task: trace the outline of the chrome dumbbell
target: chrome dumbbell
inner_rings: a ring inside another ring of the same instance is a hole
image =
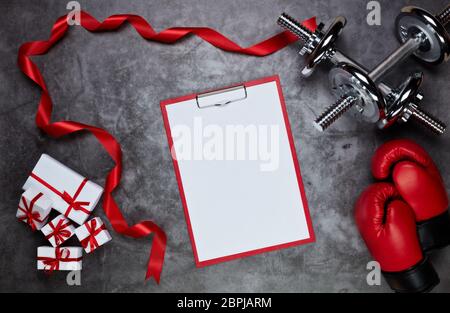
[[[388,127],[397,121],[405,122],[411,118],[437,134],[442,134],[446,128],[445,124],[421,109],[417,104],[424,98],[418,90],[423,78],[422,73],[414,73],[398,88],[389,92],[384,86],[378,86],[381,90],[385,90],[385,103],[377,98],[381,95],[376,93],[375,83],[394,66],[407,56],[413,54],[425,62],[436,64],[448,59],[449,53],[449,44],[450,40],[444,26],[449,21],[450,5],[436,17],[426,11],[415,7],[408,7],[403,9],[396,22],[400,37],[404,43],[395,51],[368,74],[361,66],[356,67],[346,64],[336,66],[330,73],[330,78],[333,89],[340,98],[337,103],[331,106],[316,119],[315,126],[321,130],[325,129],[353,105],[366,121],[376,122],[379,128],[383,129]]]
[[[300,52],[301,55],[308,54],[307,60],[305,65],[301,72],[303,76],[310,76],[314,71],[316,66],[323,61],[327,60],[336,65],[343,63],[350,64],[362,70],[363,72],[368,73],[368,70],[358,63],[334,47],[334,44],[346,24],[346,19],[341,16],[335,18],[330,27],[324,32],[322,31],[323,27],[322,22],[318,27],[315,32],[312,32],[296,20],[285,13],[283,13],[277,21],[279,25],[290,31],[301,39],[304,43],[303,47]],[[385,96],[393,92],[391,88],[383,83],[378,83],[378,87]]]
[[[379,128],[383,129],[388,127],[395,122],[407,122],[410,118],[426,127],[438,135],[444,133],[447,126],[436,118],[431,116],[420,108],[417,103],[421,101],[423,97],[418,90],[423,78],[423,74],[419,72],[412,75],[393,93],[393,97],[389,100],[391,102],[383,119],[380,119],[377,123]]]
[[[334,44],[342,31],[346,24],[346,19],[341,16],[336,17],[329,28],[324,33],[322,23],[318,26],[315,32],[312,32],[296,20],[285,13],[283,13],[277,21],[279,25],[301,38],[304,43],[300,52],[301,55],[309,54],[307,55],[306,63],[301,72],[303,76],[308,77],[314,72],[316,66],[323,61],[330,61],[332,64],[337,65],[341,63],[347,63],[359,68],[365,72],[369,71],[363,66],[337,49],[336,49]],[[386,95],[392,92],[392,89],[383,83],[379,83],[378,86],[382,92],[382,93]]]
[[[427,63],[437,64],[449,58],[449,35],[446,31],[445,26],[450,21],[450,4],[443,11],[436,16],[422,9],[415,7],[405,7],[396,19],[396,26],[398,38],[403,43],[397,50],[392,53],[390,57],[374,69],[373,77],[381,77],[384,73],[379,71],[378,67],[386,72],[401,60],[412,54]],[[341,16],[335,18],[330,27],[324,32],[322,24],[313,32],[285,13],[283,13],[278,19],[277,23],[284,28],[301,38],[304,43],[300,52],[301,56],[307,54],[306,64],[301,72],[303,76],[310,76],[313,72],[317,64],[325,60],[328,60],[335,64],[345,62],[361,67],[359,64],[335,48],[335,43],[346,24],[346,19]]]
[[[283,13],[278,19],[277,23],[303,40],[303,45],[300,51],[301,56],[307,54],[306,62],[304,67],[300,73],[304,76],[309,76],[313,73],[316,66],[324,60],[329,60],[336,57],[335,52],[334,44],[342,31],[346,23],[345,17],[340,16],[335,19],[327,30],[323,33],[323,24],[321,23],[314,32],[311,31],[296,20],[285,13]]]
[[[330,70],[330,78],[334,93],[339,97],[338,101],[329,107],[315,120],[314,124],[316,128],[322,131],[326,129],[344,113],[351,108],[355,108],[354,112],[357,117],[369,122],[376,123],[380,129],[384,129],[390,126],[396,122],[405,122],[411,119],[421,124],[436,134],[442,134],[446,130],[446,125],[420,108],[419,104],[423,97],[419,90],[423,77],[422,72],[415,73],[409,77],[399,88],[391,90],[387,97],[383,97],[382,93],[371,78],[372,72],[368,74],[359,68],[347,63],[342,63]]]
[[[303,76],[309,76],[314,70],[315,66],[324,60],[328,60],[335,64],[346,64],[342,67],[338,66],[330,75],[333,87],[341,97],[336,104],[331,106],[316,120],[315,125],[318,129],[323,130],[350,108],[359,113],[362,119],[371,122],[376,122],[380,128],[385,128],[393,124],[395,120],[405,121],[412,117],[435,132],[439,134],[445,131],[445,125],[419,108],[417,104],[423,97],[416,88],[414,92],[414,97],[404,97],[407,91],[409,96],[412,91],[407,86],[419,86],[422,79],[421,73],[419,79],[416,74],[412,76],[398,89],[393,89],[381,82],[377,82],[381,95],[378,91],[374,83],[396,63],[404,58],[406,47],[409,52],[412,40],[403,46],[404,47],[382,62],[369,74],[365,68],[335,48],[334,43],[345,25],[345,18],[337,17],[326,32],[322,32],[322,23],[314,33],[286,14],[282,14],[278,20],[278,24],[289,30],[301,38],[305,43],[300,53],[303,54],[308,53],[306,64],[302,71]],[[438,23],[445,24],[449,14],[447,8],[436,19]],[[352,93],[341,92],[348,89],[352,84],[356,84],[351,88]],[[426,13],[419,14],[415,13],[416,16],[425,16]],[[440,53],[445,56],[445,48]],[[388,101],[383,100],[384,95]]]
[[[439,64],[449,59],[450,51],[450,37],[444,26],[449,22],[450,8],[449,4],[440,14],[434,15],[420,8],[411,6],[403,8],[401,13],[397,17],[395,23],[397,36],[402,44],[372,71],[372,76],[375,81],[384,75],[408,56],[413,55],[423,62],[430,64]]]

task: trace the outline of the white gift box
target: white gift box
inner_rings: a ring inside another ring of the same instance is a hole
[[[81,243],[87,254],[97,249],[100,246],[110,241],[112,238],[109,233],[101,219],[99,217],[95,217],[81,226],[76,229],[75,233],[77,237]]]
[[[73,221],[81,225],[86,221],[98,202],[103,191],[102,187],[88,180],[82,176],[46,154],[42,155],[23,187],[25,190],[32,187],[38,190],[48,197],[53,201],[53,208]]]
[[[37,270],[45,270],[49,272],[56,270],[65,271],[82,270],[82,247],[50,247],[42,246],[37,248]]]
[[[20,199],[16,216],[20,220],[26,223],[34,230],[40,230],[46,222],[48,218],[49,214],[51,210],[52,201],[41,192],[34,188],[28,188],[22,195]]]
[[[75,234],[75,228],[69,220],[65,216],[61,214],[59,215],[42,228],[41,231],[49,242],[50,242],[53,247],[59,246]]]

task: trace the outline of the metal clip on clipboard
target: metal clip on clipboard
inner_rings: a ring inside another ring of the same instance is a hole
[[[196,102],[199,109],[211,107],[223,106],[233,102],[245,100],[247,97],[247,91],[245,85],[242,85],[233,87],[200,94],[196,95]]]

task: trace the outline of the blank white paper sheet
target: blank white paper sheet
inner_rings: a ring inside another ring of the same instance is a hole
[[[195,259],[197,266],[203,266],[272,250],[313,242],[314,236],[299,166],[278,76],[274,76],[249,82],[205,95],[196,94],[163,101],[161,107],[172,157]]]

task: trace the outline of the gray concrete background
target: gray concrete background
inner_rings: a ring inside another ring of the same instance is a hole
[[[450,132],[438,139],[410,125],[383,132],[368,124],[358,124],[346,116],[325,133],[319,133],[310,125],[313,118],[333,100],[328,87],[326,66],[309,79],[300,78],[298,70],[302,61],[293,45],[269,57],[259,58],[226,53],[197,38],[190,38],[170,46],[142,40],[129,25],[114,33],[92,34],[76,26],[47,56],[34,58],[44,75],[55,104],[54,120],[69,119],[103,127],[113,134],[121,144],[124,152],[124,168],[122,184],[115,196],[129,222],[153,218],[168,234],[168,246],[161,284],[143,281],[150,244],[150,239],[132,240],[113,233],[113,241],[83,260],[82,287],[66,286],[65,274],[58,273],[49,278],[36,270],[36,247],[47,243],[38,233],[33,234],[14,218],[23,182],[42,153],[48,153],[101,185],[113,163],[91,135],[71,136],[62,140],[52,140],[35,128],[34,119],[40,92],[16,67],[17,49],[23,42],[47,38],[53,22],[65,12],[66,1],[1,0],[0,39],[1,95],[0,118],[0,291],[50,291],[227,292],[375,292],[390,291],[386,285],[371,287],[366,284],[366,263],[371,259],[355,227],[353,219],[353,204],[360,191],[373,181],[369,171],[370,158],[376,147],[388,139],[404,137],[413,139],[425,147],[436,161],[449,187],[450,181]],[[279,73],[291,123],[317,239],[315,244],[286,249],[199,269],[195,266],[175,177],[169,154],[159,106],[160,100]],[[381,1],[382,26],[368,26],[366,22],[366,1],[209,0],[155,1],[96,0],[80,1],[83,8],[100,20],[117,13],[135,13],[144,17],[158,30],[174,26],[208,26],[218,30],[243,46],[248,46],[280,31],[275,22],[282,10],[300,18],[316,15],[320,21],[328,22],[339,13],[348,17],[348,24],[339,43],[343,50],[370,68],[398,45],[393,32],[394,19],[402,6],[412,4],[437,12],[448,1]],[[426,76],[423,86],[428,110],[450,123],[448,107],[450,73],[448,64],[430,69],[409,59],[387,80],[399,83],[403,74],[422,69]],[[435,291],[450,291],[450,247],[433,255],[432,260],[440,275],[442,281]],[[100,204],[95,214],[104,217]]]

